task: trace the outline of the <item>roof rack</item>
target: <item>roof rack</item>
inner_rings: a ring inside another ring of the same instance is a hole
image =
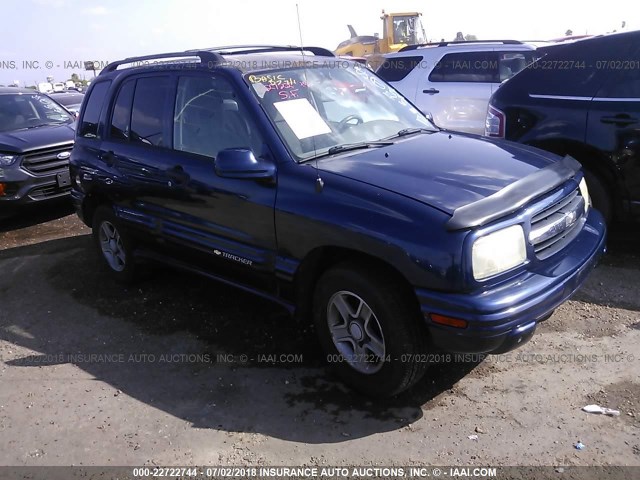
[[[208,48],[204,50],[214,52],[219,54],[234,55],[261,53],[284,52],[293,52],[297,51],[302,52],[309,52],[317,56],[326,56],[335,57],[335,54],[329,50],[321,47],[308,46],[302,47],[291,45],[234,45],[230,46],[223,46]]]
[[[191,50],[192,51],[165,53],[134,57],[125,58],[125,59],[110,63],[102,70],[100,74],[116,71],[117,67],[125,64],[167,58],[176,58],[199,57],[202,63],[208,63],[217,64],[224,63],[224,58],[218,53],[213,51]]]
[[[321,47],[301,47],[290,45],[277,46],[275,45],[235,45],[183,51],[125,58],[125,59],[110,63],[101,71],[101,74],[115,71],[117,67],[126,64],[166,58],[178,58],[199,57],[202,63],[209,63],[215,65],[226,63],[223,55],[234,55],[258,53],[279,52],[309,52],[316,56],[324,56],[335,57],[335,54],[329,50]]]
[[[441,47],[453,45],[478,44],[484,44],[489,43],[493,44],[516,45],[520,45],[524,43],[517,40],[470,40],[468,41],[461,41],[439,42],[435,42],[422,44],[410,45],[406,46],[399,50],[399,52],[415,50],[422,47],[431,46],[437,46]]]

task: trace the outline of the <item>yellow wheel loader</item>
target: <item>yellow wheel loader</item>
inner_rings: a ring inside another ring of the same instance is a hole
[[[335,51],[336,55],[361,57],[366,57],[371,55],[395,52],[408,45],[426,43],[426,35],[420,18],[422,14],[417,12],[386,14],[383,9],[381,19],[383,23],[383,38],[379,38],[378,34],[371,36],[358,36],[352,25],[347,25],[352,37],[339,44]]]

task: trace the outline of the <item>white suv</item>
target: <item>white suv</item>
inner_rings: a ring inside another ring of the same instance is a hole
[[[376,73],[390,83],[417,106],[424,113],[430,115],[438,126],[446,129],[484,135],[487,106],[492,93],[506,80],[513,76],[536,58],[536,51],[533,45],[513,40],[494,41],[445,42],[433,44],[408,46],[396,53],[384,55],[384,62],[378,68]]]

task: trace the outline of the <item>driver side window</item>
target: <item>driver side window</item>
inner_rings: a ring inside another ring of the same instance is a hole
[[[174,149],[215,158],[219,151],[230,148],[240,148],[252,150],[257,157],[261,154],[263,140],[254,124],[230,83],[224,79],[208,76],[182,76],[179,80],[174,114],[173,131],[173,143]]]

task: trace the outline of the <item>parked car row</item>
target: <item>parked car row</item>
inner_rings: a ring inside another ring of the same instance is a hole
[[[246,46],[162,54],[110,63],[93,82],[81,107],[70,163],[73,202],[81,219],[92,228],[96,248],[107,272],[119,281],[133,281],[141,261],[157,261],[217,279],[279,303],[304,322],[313,323],[330,364],[342,379],[367,395],[391,396],[415,384],[428,367],[427,353],[436,349],[468,353],[499,353],[521,346],[553,311],[579,288],[605,249],[606,228],[601,214],[593,208],[580,164],[568,156],[564,158],[511,142],[439,129],[404,97],[359,62],[339,62],[340,68],[331,67],[332,53],[321,48]],[[138,66],[161,59],[153,69]]]
[[[397,53],[388,55],[376,72],[395,87],[442,128],[510,140],[543,149],[562,156],[569,155],[582,163],[595,207],[602,212],[606,220],[640,220],[640,31],[577,39],[567,42],[546,43],[507,41],[454,42],[408,47]]]

